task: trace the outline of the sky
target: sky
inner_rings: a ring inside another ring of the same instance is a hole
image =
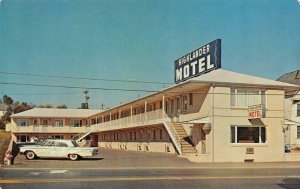
[[[114,82],[95,80],[84,80],[35,76],[6,74],[11,73],[73,77],[97,78],[125,80],[152,81],[166,83],[174,83],[174,60],[218,38],[222,40],[222,68],[228,70],[271,79],[276,79],[285,73],[300,69],[300,4],[295,0],[161,0],[32,0],[1,0],[0,8],[0,82],[51,85],[76,86],[87,88],[119,88],[126,89],[159,90],[170,85],[168,84]],[[16,101],[23,101],[35,104],[52,104],[56,106],[64,103],[70,108],[78,108],[83,100],[83,89],[58,88],[0,84],[0,95],[8,94]],[[105,108],[112,107],[149,93],[103,90],[89,90],[90,100],[90,108],[99,109],[103,103]]]

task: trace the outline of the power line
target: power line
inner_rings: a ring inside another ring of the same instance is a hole
[[[29,74],[13,72],[6,72],[0,71],[0,74],[13,75],[31,76],[38,77],[58,78],[67,79],[85,80],[100,81],[116,82],[135,83],[152,84],[159,84],[163,85],[168,84],[173,84],[175,83],[162,82],[152,81],[148,81],[132,80],[128,80],[114,79],[96,78],[81,77],[63,76],[53,75],[35,74]]]
[[[28,83],[24,83],[6,82],[0,81],[0,84],[7,85],[25,86],[40,87],[60,88],[73,89],[84,89],[95,90],[114,91],[134,92],[144,92],[151,93],[162,92],[162,91],[155,90],[135,89],[116,88],[112,88],[94,87],[88,87],[76,86],[60,85],[56,85],[40,84]],[[227,93],[220,93],[202,92],[188,92],[186,93],[199,94],[205,94],[224,95],[229,95],[240,96],[238,95],[247,96],[257,96],[255,95],[261,96],[262,94],[257,93],[253,94],[249,93],[233,93],[235,94]],[[162,93],[171,94],[180,94],[184,91],[174,92],[176,91],[170,92],[172,91],[168,92],[164,92]],[[267,95],[281,96],[285,96],[285,94],[279,94],[273,93],[275,94],[269,93],[264,95],[268,96]],[[300,94],[296,94],[293,96],[297,96],[300,95]]]

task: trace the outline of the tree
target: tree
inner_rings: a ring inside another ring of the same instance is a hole
[[[59,105],[55,108],[62,109],[67,109],[67,106],[64,104],[60,105]]]
[[[13,103],[14,102],[12,98],[6,95],[3,96],[3,101],[6,105],[11,106]]]
[[[37,107],[39,108],[53,108],[53,105],[49,104],[42,104]]]

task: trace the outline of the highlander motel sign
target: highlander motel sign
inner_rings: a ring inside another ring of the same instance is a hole
[[[216,69],[221,68],[221,39],[217,39],[191,52],[176,60],[175,61],[175,82],[176,84],[189,79],[209,72]]]

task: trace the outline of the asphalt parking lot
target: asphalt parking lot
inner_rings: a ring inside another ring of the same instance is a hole
[[[76,161],[72,161],[68,159],[41,159],[27,160],[24,155],[19,155],[15,158],[14,165],[8,167],[13,168],[69,168],[84,168],[88,169],[97,168],[105,168],[109,169],[120,168],[142,168],[153,167],[151,168],[160,167],[174,167],[178,166],[185,167],[192,167],[196,164],[191,162],[187,160],[179,157],[174,154],[153,153],[145,152],[125,151],[121,150],[107,149],[100,148],[97,156],[91,158],[87,158]]]

